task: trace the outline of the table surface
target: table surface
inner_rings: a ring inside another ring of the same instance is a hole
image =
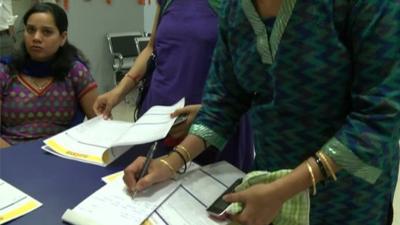
[[[58,225],[65,224],[61,221],[61,217],[66,209],[75,207],[80,202],[105,184],[101,180],[102,177],[121,170],[139,155],[145,155],[149,145],[139,145],[134,147],[111,164],[106,167],[101,167],[72,160],[64,159],[46,152],[41,149],[43,142],[40,140],[17,145],[4,149],[0,149],[0,177],[7,182],[44,204],[39,208],[25,215],[7,223],[7,225]]]

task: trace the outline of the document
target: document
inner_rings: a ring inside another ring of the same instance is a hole
[[[26,214],[40,207],[42,204],[10,184],[1,179],[0,180],[0,225]]]
[[[209,217],[206,208],[214,202],[217,197],[221,194],[237,179],[243,177],[244,173],[232,165],[224,161],[201,167],[196,164],[185,174],[178,177],[179,186],[176,191],[172,192],[170,196],[161,204],[157,208],[150,216],[150,217],[141,223],[141,225],[190,225],[194,224],[199,225],[224,225],[230,223],[226,221],[216,221]],[[112,183],[116,180],[121,179],[123,172],[118,172],[102,178],[105,183]]]
[[[76,225],[107,225],[111,224],[126,225],[139,225],[155,211],[158,206],[176,190],[179,185],[179,183],[175,181],[169,181],[155,185],[144,191],[138,193],[133,200],[127,191],[122,179],[119,179],[111,183],[107,184],[91,195],[83,201],[72,210],[68,209],[62,217],[63,221]]]
[[[172,126],[176,118],[171,118],[169,115],[177,109],[184,107],[184,99],[171,106],[153,106],[141,117],[134,123],[126,122],[122,121],[106,120],[99,116],[86,121],[78,125],[56,135],[44,140],[45,146],[42,147],[44,150],[61,157],[102,166],[106,166],[127,151],[134,145],[148,143],[165,138]]]
[[[206,208],[212,204],[215,199],[225,191],[235,180],[244,176],[243,172],[226,162],[219,162],[201,168],[191,172],[181,179],[181,185],[156,211],[157,217],[160,217],[165,224],[170,225],[190,225],[194,224],[199,225],[224,225],[229,224],[229,221],[221,221],[215,220],[209,217]],[[155,214],[154,212],[150,218],[152,218]],[[158,224],[150,224],[154,225]]]

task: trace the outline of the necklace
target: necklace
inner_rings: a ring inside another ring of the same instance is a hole
[[[29,80],[35,87],[41,91],[42,90],[49,84],[50,84],[51,80],[47,80],[47,79],[43,82],[38,82],[30,76],[27,76]]]

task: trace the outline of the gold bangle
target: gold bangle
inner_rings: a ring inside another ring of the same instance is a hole
[[[187,148],[182,145],[178,145],[174,148],[176,148],[176,150],[181,149],[184,153],[185,151],[185,153],[187,156],[188,157],[187,162],[191,161],[192,160],[190,152],[186,149]]]
[[[317,191],[316,190],[316,181],[314,173],[312,168],[309,162],[307,161],[306,160],[306,165],[312,181],[313,191],[313,195],[316,195]]]
[[[168,167],[168,168],[172,174],[172,178],[175,178],[176,176],[176,172],[172,166],[171,166],[169,162],[168,162],[164,159],[159,159],[159,161],[163,164]]]
[[[337,179],[336,174],[335,176],[334,170],[333,170],[331,165],[323,153],[319,151],[320,152],[315,153],[319,156],[320,156],[320,157],[327,168],[334,181],[338,180]]]

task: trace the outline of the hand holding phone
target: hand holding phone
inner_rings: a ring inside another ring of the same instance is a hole
[[[223,196],[229,193],[230,193],[234,192],[235,188],[242,183],[242,178],[239,178],[225,191],[207,208],[207,211],[211,217],[219,220],[223,220],[227,218],[226,211],[230,203],[228,203],[223,200]]]

